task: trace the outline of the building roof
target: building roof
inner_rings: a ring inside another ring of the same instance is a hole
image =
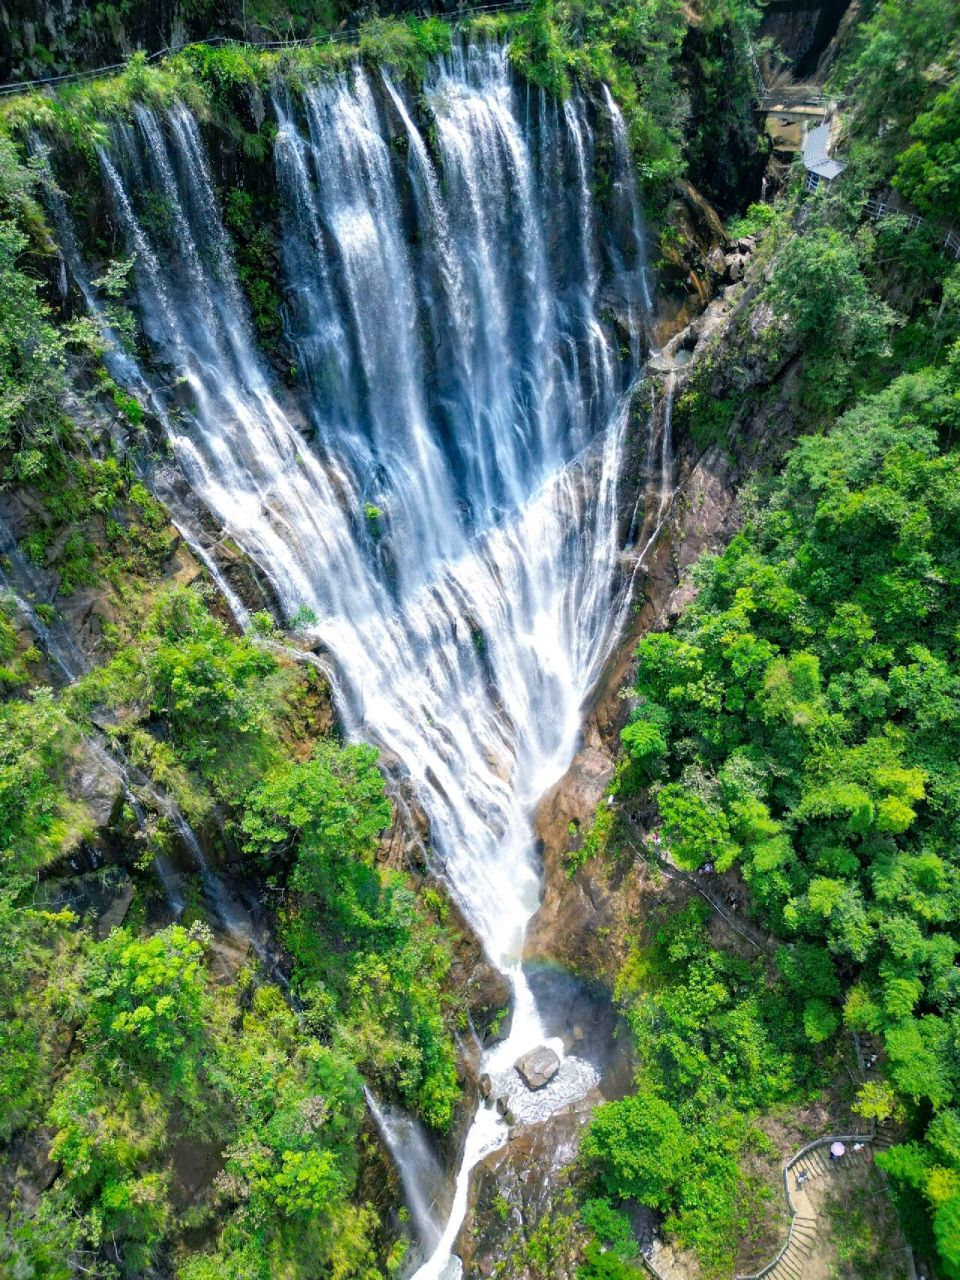
[[[830,136],[830,128],[828,124],[824,123],[805,133],[803,144],[803,153],[804,163],[807,168],[813,168],[818,165],[826,162],[829,158]]]
[[[847,167],[840,161],[829,157],[831,127],[825,123],[807,132],[804,138],[803,147],[803,160],[806,169],[828,180],[836,177]]]
[[[807,166],[810,171],[830,181],[831,181],[844,171],[846,165],[839,160],[831,159],[822,164],[811,166]]]

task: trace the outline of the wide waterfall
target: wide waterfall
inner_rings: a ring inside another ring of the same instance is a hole
[[[417,104],[387,74],[361,70],[289,96],[277,91],[275,165],[282,207],[287,336],[298,354],[297,415],[258,354],[198,125],[183,106],[161,116],[141,107],[100,155],[113,213],[134,262],[140,315],[152,356],[149,374],[118,360],[118,373],[150,391],[179,467],[198,496],[269,577],[288,617],[307,615],[331,667],[340,710],[350,733],[380,745],[391,767],[409,776],[429,817],[434,855],[493,960],[513,975],[517,1003],[510,1039],[489,1055],[486,1069],[506,1080],[513,1059],[545,1034],[519,962],[525,927],[538,902],[539,878],[530,822],[534,802],[565,770],[577,746],[581,706],[619,632],[629,600],[620,573],[618,487],[631,388],[641,368],[647,290],[638,204],[622,122],[611,98],[598,107],[575,96],[562,105],[513,77],[504,46],[470,43],[433,65]],[[506,1137],[496,1113],[482,1109],[468,1140],[453,1213],[422,1277],[445,1275],[472,1164]],[[535,1098],[541,1110],[575,1097],[595,1081],[589,1065],[568,1057],[556,1081]]]

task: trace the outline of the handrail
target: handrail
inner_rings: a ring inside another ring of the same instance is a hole
[[[930,225],[939,233],[944,232],[940,248],[953,256],[956,260],[960,261],[960,234],[951,227],[946,228],[943,223],[932,222],[923,216],[906,208],[897,209],[891,206],[888,199],[881,196],[874,196],[867,200],[864,207],[874,220],[889,216],[903,217],[906,221],[908,229],[916,229],[924,225]]]
[[[821,91],[811,93],[803,86],[786,86],[779,91],[773,86],[766,83],[751,40],[748,38],[749,55],[758,90],[758,101],[762,107],[774,103],[782,103],[785,107],[816,106],[828,101],[828,96]]]
[[[737,1276],[735,1280],[759,1280],[772,1273],[788,1251],[794,1237],[797,1222],[814,1222],[816,1219],[807,1219],[798,1213],[791,1194],[789,1183],[789,1176],[792,1169],[812,1152],[837,1142],[848,1144],[860,1143],[864,1145],[875,1141],[876,1133],[862,1134],[861,1133],[823,1136],[808,1143],[792,1156],[783,1167],[783,1177],[785,1197],[792,1216],[790,1226],[785,1243],[774,1259],[759,1271],[747,1276]]]
[[[786,1241],[780,1251],[773,1260],[759,1272],[747,1277],[739,1276],[735,1280],[760,1280],[764,1277],[770,1275],[779,1265],[788,1252],[798,1229],[798,1224],[804,1224],[804,1230],[807,1224],[814,1224],[816,1219],[803,1217],[798,1214],[794,1213],[791,1220]]]
[[[773,948],[771,942],[761,936],[759,930],[755,930],[737,922],[728,914],[710,891],[697,879],[696,875],[685,871],[672,862],[662,851],[648,849],[646,856],[641,852],[631,840],[625,841],[639,859],[652,856],[656,865],[668,875],[681,881],[694,889],[726,923],[731,929],[761,953],[771,955]],[[625,814],[624,816],[631,829],[642,839],[644,839],[633,819]]]
[[[805,106],[814,107],[829,102],[828,96],[823,94],[805,94],[786,92],[781,93],[771,90],[761,94],[759,100],[762,106],[768,106],[780,104],[787,109],[794,109]]]
[[[175,54],[192,45],[203,44],[215,46],[229,44],[258,49],[273,50],[342,43],[357,40],[360,31],[356,27],[307,37],[284,40],[253,40],[220,35],[188,40],[173,46],[165,46],[146,56],[145,61],[149,64]],[[49,77],[0,84],[0,96],[8,96],[36,89],[51,88],[98,78],[124,70],[129,66],[129,59],[102,67],[85,69]],[[454,28],[468,19],[486,14],[514,14],[530,7],[531,0],[509,0],[502,4],[492,3],[473,5],[443,17]]]

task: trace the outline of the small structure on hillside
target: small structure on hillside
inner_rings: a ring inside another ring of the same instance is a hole
[[[805,134],[803,142],[803,160],[807,175],[806,190],[812,192],[824,183],[828,186],[845,170],[845,163],[830,156],[833,128],[831,122],[825,122]]]

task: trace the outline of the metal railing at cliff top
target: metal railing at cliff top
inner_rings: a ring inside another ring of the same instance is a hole
[[[202,44],[214,46],[235,45],[266,50],[282,50],[356,42],[363,32],[358,28],[348,28],[303,38],[283,40],[254,40],[220,35],[199,39],[186,40],[176,45],[166,46],[146,56],[145,61],[150,64],[160,61],[192,45]],[[129,67],[129,58],[121,62],[49,77],[0,84],[0,97],[37,90],[53,89],[122,72]],[[452,14],[437,15],[452,26],[486,15],[511,15],[527,10],[533,0],[509,0],[504,4],[490,3],[466,7]]]

